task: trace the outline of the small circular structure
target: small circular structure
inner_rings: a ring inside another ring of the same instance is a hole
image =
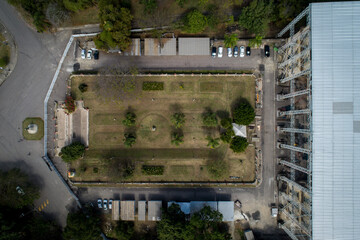
[[[36,134],[38,131],[38,125],[36,124],[29,124],[27,128],[26,129],[29,134]]]

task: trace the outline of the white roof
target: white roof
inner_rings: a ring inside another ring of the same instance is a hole
[[[161,215],[162,201],[148,201],[148,221],[160,221],[161,219]]]
[[[360,235],[360,2],[348,2],[312,3],[311,8],[312,88],[312,129],[313,133],[312,156],[313,161],[312,170],[312,232],[314,240],[333,239],[359,239]]]
[[[223,217],[222,221],[229,222],[234,221],[234,202],[232,201],[218,201],[218,210],[223,216]]]
[[[146,207],[146,201],[138,201],[138,220],[141,221],[145,221]]]
[[[179,55],[210,55],[210,39],[208,38],[178,38],[179,48]]]
[[[233,129],[234,132],[236,136],[238,136],[246,138],[247,136],[246,130],[246,126],[244,125],[239,125],[235,123],[232,123]]]

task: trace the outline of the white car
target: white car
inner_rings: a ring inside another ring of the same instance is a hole
[[[223,54],[223,47],[221,46],[219,46],[218,51],[218,57],[221,58],[222,58]]]
[[[87,55],[87,59],[92,59],[92,50],[88,50]]]
[[[107,207],[107,201],[108,203],[107,199],[104,199],[103,202],[103,206],[104,210],[105,210],[109,209]]]
[[[97,200],[98,208],[102,208],[102,199],[100,198]]]
[[[232,57],[232,48],[229,47],[228,49],[227,47],[228,57]]]
[[[110,210],[112,209],[112,204],[113,200],[111,199],[109,199],[109,201],[108,205]]]
[[[86,58],[86,51],[87,50],[83,49],[81,51],[81,58],[84,59]]]
[[[245,48],[246,47],[242,46],[240,48],[240,57],[244,57],[245,55]]]

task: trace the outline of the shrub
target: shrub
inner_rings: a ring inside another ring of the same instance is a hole
[[[181,128],[185,122],[185,115],[182,113],[175,113],[175,114],[171,116],[171,120],[172,124],[176,127],[174,128]]]
[[[5,56],[1,58],[0,59],[0,67],[4,67],[9,64],[10,58],[9,60],[9,56]]]
[[[182,139],[184,138],[183,134],[175,132],[173,134],[172,132],[171,139],[171,143],[177,146],[178,146],[185,141]]]
[[[185,17],[184,22],[184,30],[189,33],[198,33],[204,31],[207,25],[207,18],[199,11],[195,9],[187,14]]]
[[[226,131],[226,132],[221,133],[220,138],[223,142],[228,143],[230,143],[233,136],[235,136],[235,134],[232,128],[228,128]]]
[[[84,93],[85,92],[88,90],[88,85],[84,83],[81,83],[78,88],[79,88],[80,92]]]
[[[211,112],[208,112],[204,113],[202,117],[203,121],[203,124],[208,127],[213,127],[217,126],[218,123],[217,118],[215,113]]]
[[[143,6],[144,4],[144,13],[147,14],[152,14],[157,7],[157,0],[140,0],[140,2]]]
[[[231,140],[230,147],[235,153],[244,152],[246,149],[248,145],[247,139],[239,136],[236,136]]]
[[[223,128],[227,129],[232,128],[232,119],[230,118],[223,118],[220,123]]]
[[[240,125],[248,125],[253,121],[255,117],[255,113],[253,108],[250,104],[249,102],[243,100],[237,104],[233,112],[233,118],[234,122]]]
[[[126,118],[122,121],[123,125],[127,126],[128,127],[134,126],[136,121],[136,116],[135,114],[131,112],[127,112],[126,114]]]
[[[98,173],[98,168],[96,167],[93,168],[93,173]]]
[[[63,4],[65,8],[71,11],[76,12],[80,10],[84,9],[92,5],[92,0],[75,0],[77,1],[71,0],[62,0]]]
[[[130,133],[125,133],[124,136],[124,145],[127,147],[132,147],[136,142],[136,136],[134,134]]]
[[[74,100],[71,96],[67,96],[65,102],[65,108],[69,114],[73,113],[75,110],[75,105]]]
[[[142,168],[142,173],[146,175],[163,175],[164,171],[164,166],[157,166],[143,165]]]
[[[67,162],[71,162],[78,159],[79,158],[83,155],[85,150],[85,146],[82,143],[78,142],[73,142],[73,143],[69,145],[62,148],[60,154],[59,154],[63,161]]]
[[[205,139],[209,141],[208,142],[207,146],[208,146],[213,149],[219,146],[220,145],[219,140],[219,138],[213,138],[209,136]]]
[[[143,82],[143,88],[141,88],[145,91],[151,91],[160,90],[164,90],[164,83],[162,82]]]

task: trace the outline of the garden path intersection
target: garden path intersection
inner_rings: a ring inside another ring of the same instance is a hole
[[[43,153],[43,141],[18,141],[22,138],[21,127],[22,121],[28,117],[43,117],[43,102],[63,52],[72,32],[65,31],[54,34],[39,34],[30,29],[20,18],[17,12],[4,1],[0,1],[0,19],[13,35],[18,49],[18,57],[17,64],[13,72],[0,88],[0,168],[18,167],[27,172],[41,189],[41,196],[34,206],[44,206],[41,212],[57,221],[64,226],[68,210],[76,207],[76,203],[54,171],[50,171],[42,159]],[[262,126],[263,174],[260,186],[253,188],[119,188],[105,187],[79,188],[75,191],[82,202],[94,201],[99,197],[108,198],[187,201],[196,200],[242,200],[244,211],[253,214],[260,211],[260,221],[254,221],[254,227],[265,230],[272,231],[276,228],[276,221],[270,217],[270,204],[276,201],[275,194],[274,132],[275,128],[274,102],[275,96],[275,64],[272,58],[263,58],[261,50],[254,50],[251,58],[245,61],[239,61],[235,59],[227,59],[223,62],[206,57],[122,57],[115,55],[106,55],[97,63],[96,68],[102,68],[112,62],[119,62],[123,65],[134,65],[141,69],[219,69],[236,69],[257,70],[260,64],[264,64],[265,68],[263,79],[264,97],[263,117]],[[73,65],[73,58],[68,56],[65,60],[49,101],[49,108],[52,108],[54,101],[63,100],[66,92],[66,81],[69,76],[68,67]]]

